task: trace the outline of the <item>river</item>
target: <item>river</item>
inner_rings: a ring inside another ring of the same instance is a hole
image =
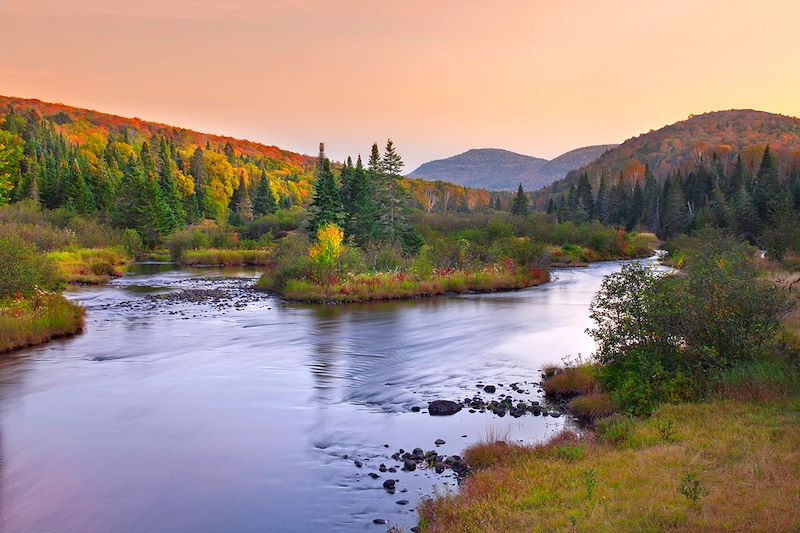
[[[0,532],[306,532],[385,531],[386,526],[372,524],[376,518],[408,528],[416,524],[416,505],[422,495],[456,489],[452,471],[439,475],[427,469],[370,477],[379,464],[396,465],[389,456],[400,448],[432,449],[437,438],[447,442],[436,450],[445,455],[455,454],[491,433],[526,442],[537,442],[561,430],[568,419],[528,415],[516,418],[464,411],[449,417],[432,417],[423,411],[429,400],[462,399],[478,391],[476,383],[501,385],[496,393],[510,393],[509,384],[520,381],[534,399],[541,366],[592,351],[587,307],[605,275],[619,269],[620,263],[600,263],[584,269],[555,271],[555,281],[540,287],[508,293],[455,296],[413,301],[324,307],[288,304],[248,289],[255,273],[145,269],[114,281],[110,286],[73,289],[67,295],[87,308],[87,328],[83,335],[16,353],[0,361]],[[381,487],[387,477],[400,480],[393,495]]]

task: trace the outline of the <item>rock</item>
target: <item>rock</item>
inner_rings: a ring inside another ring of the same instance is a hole
[[[420,412],[421,408],[420,406],[413,406],[411,409],[412,412]]]
[[[382,472],[386,472],[387,470],[387,468],[385,464],[380,464],[379,467],[379,471]]]
[[[483,390],[488,393],[495,393],[496,391],[496,387],[493,385],[488,385],[484,386]]]
[[[443,473],[446,467],[445,463],[441,462],[437,462],[435,465],[435,471],[438,475],[439,474]]]
[[[435,444],[436,446],[440,446],[446,444],[446,441],[442,439],[436,439]]]
[[[462,408],[461,404],[448,400],[436,400],[429,403],[428,408],[429,414],[432,416],[447,416],[452,415],[460,411]]]
[[[386,520],[381,518],[377,518],[373,520],[374,525],[375,524],[382,525],[386,524]]]
[[[561,413],[556,411],[552,411],[551,413],[550,411],[550,416],[554,418],[557,418],[561,416]]]
[[[392,473],[396,473],[397,471],[395,467],[390,467],[389,469],[388,467],[388,472]]]
[[[379,474],[372,472],[368,474],[372,479],[377,479],[381,476]]]
[[[416,462],[410,459],[406,459],[404,462],[403,470],[409,471],[413,471],[416,470]]]
[[[418,533],[420,532],[420,528],[416,526],[415,526],[410,529],[410,531],[413,533]]]
[[[398,500],[396,503],[400,505],[406,505],[410,502],[408,500],[404,500]]]
[[[384,448],[388,448],[390,447],[388,443],[386,444],[384,444]]]
[[[363,463],[361,461],[357,460],[355,460],[354,463],[357,468],[361,468],[363,467]]]
[[[424,455],[424,451],[420,448],[414,448],[412,451],[412,455],[421,457]]]
[[[392,479],[388,479],[383,482],[383,488],[388,489],[394,489],[396,485],[396,481]]]

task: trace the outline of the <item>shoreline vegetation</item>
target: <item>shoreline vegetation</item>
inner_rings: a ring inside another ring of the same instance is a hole
[[[12,298],[0,301],[0,353],[2,353],[46,343],[54,339],[67,337],[83,332],[85,310],[80,306],[71,302],[60,294],[38,291],[29,297]]]
[[[592,360],[548,366],[542,370],[542,387],[549,402],[563,405],[584,429],[579,432],[568,430],[539,445],[517,445],[492,435],[462,454],[474,473],[456,494],[435,494],[420,505],[420,530],[428,533],[530,531],[696,531],[700,530],[795,531],[800,528],[800,492],[800,457],[795,446],[800,439],[800,311],[798,257],[790,256],[781,262],[760,259],[754,249],[711,229],[666,244],[673,257],[680,257],[681,271],[660,275],[634,264],[607,278],[592,305],[593,330],[589,330],[599,346]]]

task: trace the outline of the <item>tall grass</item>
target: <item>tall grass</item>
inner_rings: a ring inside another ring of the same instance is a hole
[[[112,278],[122,276],[123,272],[122,267],[129,262],[128,257],[118,248],[92,248],[90,249],[77,249],[62,251],[51,252],[46,255],[55,265],[62,279],[68,283],[91,284],[99,284],[108,282]]]
[[[352,275],[342,279],[332,277],[323,280],[303,279],[290,279],[277,288],[272,274],[264,274],[255,287],[264,290],[279,290],[281,295],[291,300],[314,302],[354,302],[425,297],[454,293],[477,292],[491,292],[536,286],[549,280],[549,274],[546,270],[534,269],[517,272],[510,272],[499,269],[476,272],[455,271],[435,272],[429,277],[400,273],[376,273]]]
[[[271,254],[269,250],[218,249],[199,249],[197,250],[188,250],[183,253],[180,259],[181,264],[187,266],[231,266],[254,265],[258,266],[270,264]]]
[[[62,295],[43,292],[37,292],[26,298],[6,299],[0,303],[0,352],[5,352],[16,349],[43,343],[54,338],[72,335],[83,330],[84,323],[83,319],[84,309],[66,300]]]

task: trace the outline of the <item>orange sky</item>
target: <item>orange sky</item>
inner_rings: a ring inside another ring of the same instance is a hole
[[[333,158],[367,150],[372,141],[393,137],[411,170],[419,163],[477,147],[498,147],[547,158],[581,145],[616,142],[703,111],[746,107],[800,116],[800,4],[796,0],[776,1],[513,1],[235,0],[0,0],[0,94],[37,98],[251,139],[311,154],[324,139]]]

